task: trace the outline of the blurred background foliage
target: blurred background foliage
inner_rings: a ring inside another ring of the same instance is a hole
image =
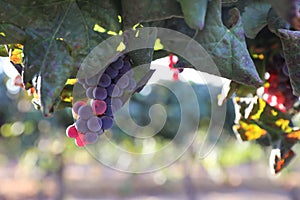
[[[231,128],[235,117],[232,101],[227,102],[226,120],[222,134],[220,138],[212,134],[207,137],[212,144],[217,140],[217,144],[205,158],[199,157],[197,145],[202,141],[195,141],[189,149],[180,160],[171,166],[154,173],[142,175],[124,174],[105,167],[95,160],[85,149],[76,147],[73,141],[65,136],[65,129],[73,121],[71,109],[64,109],[57,112],[50,118],[43,117],[41,113],[35,110],[31,102],[32,98],[26,92],[12,85],[12,80],[1,71],[0,76],[0,127],[0,178],[1,182],[0,199],[77,199],[113,197],[118,198],[143,195],[178,195],[188,199],[196,199],[199,192],[206,194],[220,187],[240,187],[248,180],[265,178],[262,183],[268,188],[273,185],[281,186],[282,182],[271,182],[267,175],[266,151],[271,149],[263,149],[253,142],[241,143],[237,141]],[[194,106],[199,106],[201,114],[199,121],[199,135],[203,135],[199,140],[204,139],[211,115],[211,104],[217,104],[217,94],[221,93],[221,88],[212,86],[214,94],[209,93],[206,85],[183,82],[162,81],[171,89],[155,84],[145,87],[141,93],[135,95],[130,101],[130,112],[133,119],[136,123],[142,126],[149,123],[148,111],[151,106],[158,103],[164,105],[167,112],[167,121],[163,128],[153,139],[157,149],[173,138],[180,121],[180,107],[177,99],[171,91],[177,90],[184,94],[184,88],[191,84],[194,89],[198,99],[199,105],[189,105],[188,100],[184,106],[192,115]],[[116,127],[114,127],[111,136],[115,142],[135,151],[143,146],[137,146],[133,138],[129,137]],[[114,157],[122,155],[111,155],[113,151],[108,150],[104,153]],[[290,176],[290,171],[286,170],[282,178]],[[300,165],[291,165],[291,169],[296,167]],[[292,188],[297,187],[292,181]],[[294,168],[292,173],[297,172]],[[157,199],[164,199],[162,196]],[[18,189],[14,186],[18,184]]]

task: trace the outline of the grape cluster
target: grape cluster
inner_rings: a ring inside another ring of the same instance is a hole
[[[179,79],[178,74],[179,76],[179,73],[183,72],[184,68],[174,68],[174,65],[177,63],[178,59],[177,57],[172,54],[170,54],[169,57],[169,68],[172,72],[173,70],[173,79],[174,81],[178,81]]]
[[[267,78],[267,83],[265,84],[264,91],[263,99],[271,105],[284,112],[288,110],[293,107],[294,103],[298,100],[298,97],[294,96],[293,93],[289,77],[289,74],[288,69],[285,63],[285,60],[283,56],[279,54],[274,54],[268,62],[267,67],[267,71],[269,76]]]
[[[131,64],[127,56],[120,56],[117,60],[110,64],[106,69],[91,77],[83,79],[78,79],[79,82],[85,90],[86,96],[90,101],[78,101],[73,104],[73,114],[76,122],[68,127],[66,131],[67,136],[75,139],[76,146],[84,146],[87,144],[95,143],[100,135],[104,133],[104,131],[112,128],[114,121],[114,113],[120,109],[123,105],[122,97],[125,92],[133,92],[136,88],[137,84],[133,77],[134,72],[131,68]]]

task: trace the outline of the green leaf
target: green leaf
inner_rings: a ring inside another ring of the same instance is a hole
[[[180,6],[180,4],[175,0],[142,0],[144,1],[138,0],[122,0],[122,11],[123,25],[125,30],[131,28],[135,25],[142,22],[147,22],[160,20],[167,19],[177,16],[178,17],[183,17],[182,12]]]
[[[255,37],[267,24],[267,18],[268,12],[271,7],[271,5],[265,2],[261,1],[251,1],[246,7],[244,12],[242,14],[242,18],[243,26],[245,31],[245,35],[250,38],[255,38]]]
[[[8,57],[9,55],[7,49],[5,45],[0,45],[0,57]]]
[[[299,7],[298,5],[299,1],[297,0],[265,0],[271,4],[278,14],[280,16],[286,21],[292,25],[295,29],[300,30],[300,18]]]
[[[51,44],[51,49],[47,49],[47,56],[44,62],[48,64],[41,70],[41,81],[39,86],[38,91],[40,91],[41,100],[42,108],[44,115],[49,115],[51,111],[55,110],[57,105],[55,100],[58,98],[69,76],[73,66],[73,58],[68,54],[68,50],[63,42],[59,41],[56,41]]]
[[[25,38],[25,33],[23,30],[16,26],[15,25],[3,23],[2,25],[0,22],[0,44],[15,44],[19,43],[20,44],[24,42]]]
[[[288,69],[291,83],[293,90],[293,94],[296,96],[300,96],[300,62],[299,64],[300,56],[300,31],[292,31],[283,29],[279,29],[280,38],[283,46],[284,55],[286,64],[287,64]]]
[[[58,1],[49,0],[47,1],[11,1],[8,3],[4,1],[0,1],[0,5],[4,6],[0,8],[0,13],[3,13],[3,17],[0,22],[6,25],[5,31],[9,31],[18,27],[25,33],[25,39],[21,38],[24,45],[25,67],[23,77],[25,85],[31,85],[31,80],[35,81],[33,84],[37,86],[41,101],[41,105],[44,115],[48,115],[54,111],[59,101],[57,101],[67,79],[71,76],[75,76],[82,61],[94,47],[110,36],[106,33],[100,33],[93,30],[96,23],[101,23],[100,25],[106,29],[106,32],[112,31],[118,32],[121,28],[118,17],[120,9],[120,5],[117,0],[87,1],[82,0],[76,1]],[[12,39],[4,42],[9,43],[16,41]]]
[[[132,63],[132,67],[134,68],[134,74],[133,79],[137,82],[137,86],[136,89],[137,89],[144,86],[148,81],[151,77],[154,72],[154,70],[150,70],[150,65],[153,57],[154,47],[155,42],[157,37],[157,30],[154,28],[141,28],[143,29],[138,29],[135,31],[127,31],[124,33],[126,49],[127,54],[130,58]]]
[[[178,2],[180,2],[184,16],[186,22],[189,26],[189,27],[194,29],[198,29],[202,30],[204,26],[205,20],[206,11],[207,7],[208,0],[178,0]]]
[[[240,16],[238,10],[234,9],[231,10],[232,17],[230,21],[231,21],[232,27],[228,30],[223,24],[221,18],[221,4],[220,0],[213,0],[209,2],[208,7],[206,18],[206,24],[203,30],[199,32],[195,39],[202,45],[211,56],[213,60],[216,64],[219,70],[221,76],[228,78],[240,83],[257,87],[261,85],[262,81],[259,76],[255,68],[255,66],[250,56],[245,42],[244,31],[241,23]],[[195,66],[197,70],[198,66]]]
[[[289,29],[290,27],[290,25],[279,16],[276,12],[274,8],[271,8],[269,11],[267,18],[268,27],[270,31],[274,33],[278,36],[279,36],[278,29]]]

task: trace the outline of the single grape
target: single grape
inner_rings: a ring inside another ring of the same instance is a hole
[[[184,68],[178,68],[178,72],[181,73],[184,71]]]
[[[277,103],[280,104],[284,104],[285,100],[285,96],[284,98],[283,94],[279,95],[277,97]]]
[[[111,99],[112,98],[108,97],[103,101],[105,101],[107,105],[111,105]]]
[[[101,87],[96,87],[95,89],[94,87],[93,93],[94,99],[102,100],[106,99],[107,95],[107,90],[105,88]]]
[[[122,104],[123,106],[123,101],[119,98],[113,98],[112,101],[112,109],[113,113],[117,112],[120,108],[121,110]]]
[[[80,119],[86,120],[90,118],[92,115],[93,117],[93,112],[91,107],[88,105],[83,105],[85,106],[81,106],[78,111],[78,116],[79,114]]]
[[[75,144],[79,147],[83,147],[88,143],[85,138],[84,134],[80,134],[79,132],[79,134],[75,139]]]
[[[72,108],[74,113],[78,114],[78,111],[81,106],[86,105],[86,103],[82,101],[78,101],[74,103]]]
[[[109,75],[111,79],[115,78],[119,73],[118,70],[116,70],[110,67],[108,67],[105,71],[105,73]]]
[[[115,84],[111,84],[108,88],[107,86],[107,94],[112,97],[116,97],[120,96],[121,92],[120,88],[116,85]]]
[[[122,57],[119,57],[118,60],[110,64],[110,68],[111,66],[114,70],[118,70],[122,68],[123,66],[123,61]]]
[[[105,115],[110,116],[112,117],[113,115],[113,110],[112,112],[113,109],[111,105],[108,105],[106,111],[105,110]]]
[[[88,99],[93,99],[94,97],[93,90],[96,88],[94,87],[90,87],[86,89],[86,97],[90,98]]]
[[[103,87],[103,88],[108,87],[111,83],[111,79],[109,75],[105,73],[103,73],[99,81],[98,86]]]
[[[78,132],[75,126],[75,124],[71,124],[73,125],[68,126],[66,130],[66,135],[70,138],[76,138],[78,136]]]
[[[102,122],[100,121],[98,121],[98,117],[94,116],[92,117],[89,119],[88,118],[87,125],[88,129],[93,132],[96,132],[100,130],[102,126]]]
[[[101,117],[102,123],[102,127],[104,130],[111,129],[113,125],[113,118],[108,116],[103,116]]]
[[[85,81],[87,85],[91,87],[95,87],[98,83],[99,79],[99,75],[98,74],[94,75],[95,76],[85,78]]]
[[[92,102],[92,109],[95,115],[101,115],[105,112],[107,105],[105,101],[101,100],[95,100],[93,101]]]
[[[80,118],[75,122],[75,126],[78,132],[85,133],[88,131],[87,122],[88,121]]]
[[[86,139],[87,143],[92,144],[96,142],[98,138],[98,134],[94,132],[87,132],[85,135],[85,141]]]
[[[116,85],[117,83],[117,85],[120,89],[124,89],[129,85],[130,81],[129,77],[125,74],[117,81]]]
[[[131,70],[131,65],[129,61],[126,62],[125,61],[123,66],[119,71],[119,73],[125,74],[126,73],[130,70]]]
[[[125,73],[127,76],[131,78],[131,76],[132,78],[134,74],[134,70],[131,69]]]
[[[130,81],[128,87],[127,86],[126,90],[131,91],[133,91],[136,87],[137,85],[135,80],[134,79],[130,79]]]

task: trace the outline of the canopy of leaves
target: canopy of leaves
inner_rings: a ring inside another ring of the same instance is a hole
[[[208,52],[217,66],[221,76],[225,77],[246,85],[259,86],[262,82],[249,55],[244,35],[244,28],[248,37],[254,37],[266,24],[276,30],[283,26],[276,26],[281,20],[266,20],[271,6],[278,13],[277,17],[291,24],[293,28],[298,29],[298,23],[299,15],[297,1],[287,1],[282,5],[275,0],[257,1],[225,1],[215,0],[211,1],[201,0],[197,1],[173,0],[146,0],[142,1],[136,0],[106,0],[98,1],[94,0],[88,1],[82,0],[74,1],[70,0],[64,1],[51,0],[43,1],[34,1],[0,0],[0,44],[14,44],[18,43],[24,45],[24,65],[23,80],[27,88],[34,85],[38,91],[41,101],[41,107],[44,114],[48,115],[56,109],[59,103],[62,90],[67,79],[72,76],[74,77],[82,61],[94,47],[111,36],[132,28],[135,24],[155,25],[176,30],[192,37],[194,33],[195,38]],[[133,63],[140,65],[139,59],[143,58],[141,62],[150,62],[153,56],[157,58],[166,54],[158,54],[151,49],[136,52],[131,54]],[[228,13],[221,13],[222,6],[228,8],[237,7],[240,11],[235,8],[230,10],[230,17],[223,21],[221,16]],[[194,65],[196,69],[202,69]],[[140,74],[147,74],[146,71]],[[96,25],[99,29],[95,29]]]

